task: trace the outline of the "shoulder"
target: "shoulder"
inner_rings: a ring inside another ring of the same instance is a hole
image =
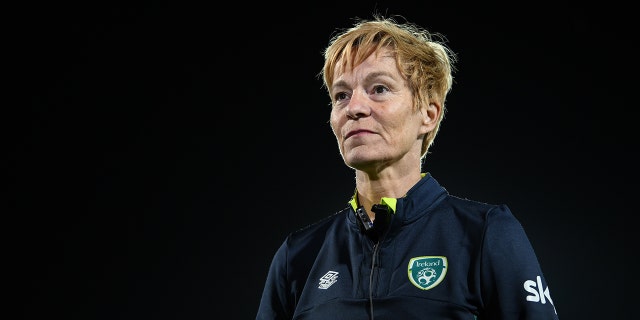
[[[478,201],[466,198],[463,198],[452,195],[448,195],[445,201],[441,205],[457,214],[465,216],[474,217],[482,219],[511,218],[515,218],[507,204],[496,204]]]
[[[350,209],[346,208],[322,219],[290,233],[283,242],[277,251],[273,263],[286,268],[290,274],[289,277],[304,277],[313,264],[320,250],[328,242],[333,242],[336,238],[335,234],[340,230],[339,227],[345,225],[346,216]]]
[[[509,206],[503,203],[500,204],[490,203],[448,195],[446,199],[439,204],[438,209],[435,210],[434,215],[438,217],[441,223],[451,226],[458,226],[468,231],[475,230],[480,234],[494,234],[498,237],[517,234],[519,238],[524,231],[520,222],[512,212]]]
[[[327,237],[327,234],[330,233],[338,227],[344,225],[346,217],[350,209],[347,207],[322,219],[292,232],[287,236],[286,245],[289,249],[296,248],[301,248],[320,247]]]

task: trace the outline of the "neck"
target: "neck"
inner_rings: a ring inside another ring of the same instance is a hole
[[[363,206],[372,220],[375,218],[375,214],[371,210],[372,206],[379,203],[383,197],[394,198],[399,198],[404,197],[409,190],[421,179],[421,173],[419,169],[414,171],[403,174],[398,174],[388,173],[372,175],[362,171],[356,171],[356,186],[359,206]]]

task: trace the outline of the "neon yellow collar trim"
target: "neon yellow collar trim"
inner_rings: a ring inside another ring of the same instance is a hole
[[[390,208],[392,213],[395,213],[396,209],[397,200],[396,198],[382,197],[380,203],[386,205]],[[357,188],[354,192],[354,194],[348,203],[349,203],[355,211],[358,208],[357,195]],[[427,173],[421,173],[421,177],[425,178],[426,174]]]
[[[397,201],[397,199],[395,198],[382,197],[380,203],[386,205],[390,208],[392,213],[395,213]],[[354,195],[349,202],[349,203],[355,211],[356,210],[358,206],[357,199],[356,195],[354,193]],[[357,190],[356,193],[357,195]]]

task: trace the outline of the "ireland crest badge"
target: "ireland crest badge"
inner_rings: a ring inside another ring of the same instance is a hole
[[[412,284],[422,290],[428,290],[433,288],[439,284],[444,279],[447,272],[447,258],[443,256],[423,256],[419,257],[415,257],[410,260],[408,264],[408,277]]]

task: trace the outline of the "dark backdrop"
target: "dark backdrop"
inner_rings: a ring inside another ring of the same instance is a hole
[[[252,319],[255,315],[271,256],[289,232],[342,209],[354,189],[353,173],[343,165],[328,125],[329,101],[317,76],[323,63],[321,52],[336,28],[350,27],[353,17],[368,18],[373,11],[398,15],[444,35],[460,58],[453,88],[447,103],[448,113],[424,166],[454,195],[495,203],[507,203],[523,224],[537,252],[561,319],[631,319],[638,296],[631,262],[638,251],[633,242],[636,187],[636,139],[637,82],[632,71],[634,40],[630,10],[610,3],[574,6],[559,2],[504,5],[383,1],[362,4],[325,2],[191,5],[184,2],[106,2],[25,4],[5,12],[14,19],[6,31],[4,51],[12,54],[4,63],[16,71],[7,87],[20,101],[4,105],[8,163],[7,263],[11,268],[8,278],[18,282],[11,294],[25,319]]]

